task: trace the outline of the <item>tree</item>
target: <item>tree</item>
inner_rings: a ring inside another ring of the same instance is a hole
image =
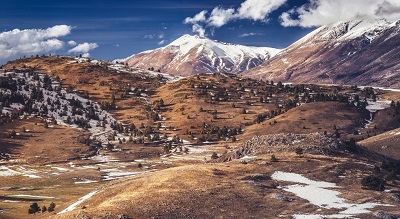
[[[299,156],[301,156],[304,152],[302,148],[298,147],[295,149],[295,153]]]
[[[271,157],[270,161],[271,159],[271,162],[278,162],[278,160],[274,154],[272,154]]]
[[[53,212],[55,209],[56,205],[53,201],[49,206],[47,210],[49,211],[47,212]]]
[[[357,148],[356,142],[354,138],[351,138],[349,141],[348,146],[348,150],[351,152],[356,152]]]
[[[42,209],[42,213],[46,212],[47,211],[47,207],[45,206],[43,206]]]
[[[373,175],[368,175],[370,176],[363,177],[361,181],[362,188],[365,189],[381,191],[385,190],[384,189],[384,180],[378,177]]]
[[[41,210],[38,204],[37,203],[33,203],[32,205],[31,203],[29,210],[28,208],[28,213],[30,214],[34,214],[40,211]]]
[[[232,137],[232,142],[236,142],[236,140],[237,140],[235,136]]]
[[[216,152],[213,152],[212,156],[211,157],[212,159],[216,159],[219,158]]]

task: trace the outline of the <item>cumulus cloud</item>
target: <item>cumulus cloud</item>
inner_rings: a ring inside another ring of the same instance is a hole
[[[287,2],[287,0],[246,0],[237,8],[228,8],[226,9],[220,6],[216,7],[209,13],[205,10],[200,12],[193,17],[187,17],[184,21],[185,24],[192,24],[192,31],[199,34],[206,31],[205,30],[206,27],[214,28],[218,28],[225,25],[231,21],[235,20],[244,19],[256,21],[267,21],[269,14]]]
[[[68,40],[68,45],[72,46],[76,46],[77,44],[75,41],[71,40],[69,42]]]
[[[86,43],[79,44],[73,48],[68,51],[70,53],[87,53],[92,50],[98,47],[98,44],[96,43],[90,43],[84,42]]]
[[[308,3],[297,8],[294,8],[284,13],[280,16],[281,24],[285,26],[315,27],[337,22],[340,21],[345,21],[357,19],[378,19],[382,18],[390,20],[396,20],[400,19],[400,2],[396,0],[322,0],[310,0]]]
[[[273,11],[274,11],[284,4],[285,4],[287,0],[248,0],[244,2],[243,2],[238,10],[238,17],[244,19],[250,19],[256,21],[260,21],[265,20],[268,15]]]
[[[217,7],[213,9],[210,16],[207,21],[208,25],[208,26],[219,27],[220,27],[226,24],[235,18],[235,9],[231,8],[227,9],[223,9],[222,7]]]
[[[202,11],[197,14],[192,18],[191,17],[187,17],[184,21],[184,23],[189,24],[195,24],[197,23],[206,21],[206,15],[207,11],[205,10]]]
[[[17,29],[0,33],[0,60],[1,62],[15,58],[19,56],[29,55],[33,55],[43,53],[51,52],[62,49],[65,43],[57,38],[65,36],[71,33],[72,26],[62,25],[57,25],[46,29],[27,29],[23,30]]]

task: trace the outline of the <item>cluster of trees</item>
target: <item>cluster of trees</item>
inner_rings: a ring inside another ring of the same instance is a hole
[[[15,116],[26,114],[36,114],[42,116],[49,116],[50,111],[54,113],[57,112],[59,116],[67,116],[65,122],[69,124],[75,124],[82,128],[90,128],[89,122],[91,119],[95,120],[99,120],[99,116],[98,113],[100,110],[98,106],[91,103],[90,101],[86,103],[86,106],[78,99],[74,97],[67,99],[65,94],[61,93],[61,87],[57,86],[53,92],[52,79],[46,74],[41,77],[36,73],[28,73],[25,77],[16,77],[11,74],[7,77],[0,77],[0,88],[7,89],[7,92],[0,91],[0,109],[3,107],[8,107],[13,103],[18,103],[24,105],[19,111],[15,110],[11,113],[17,115]],[[49,97],[45,99],[45,95],[56,95],[57,97],[53,99]],[[61,100],[67,100],[69,104],[67,104]],[[11,117],[16,115],[7,115]],[[27,91],[27,95],[23,93]]]
[[[400,114],[400,101],[394,102],[393,100],[391,103],[391,108],[395,109],[398,114]]]
[[[216,140],[217,141],[223,139],[232,139],[232,141],[236,141],[236,137],[235,136],[242,133],[242,128],[240,127],[233,127],[223,126],[222,128],[218,126],[210,126],[205,123],[203,123],[203,127],[199,134],[199,138],[198,136],[197,140],[199,143],[207,141],[212,141]],[[195,139],[195,133],[191,132],[192,131],[187,131],[186,135],[187,134],[191,136],[191,139]]]
[[[49,212],[53,212],[55,209],[56,205],[53,201],[49,206],[50,207],[43,206],[41,209],[39,206],[36,202],[32,204],[31,204],[28,210],[29,215],[30,214],[34,214],[42,212],[43,213],[47,211]]]

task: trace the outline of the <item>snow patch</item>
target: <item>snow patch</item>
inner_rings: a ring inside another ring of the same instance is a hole
[[[342,193],[334,190],[330,190],[327,188],[339,188],[336,184],[322,181],[317,181],[311,180],[299,174],[277,171],[271,176],[274,180],[287,182],[300,183],[300,184],[291,185],[283,187],[283,190],[296,194],[299,197],[305,199],[311,203],[325,209],[345,209],[336,214],[331,215],[309,214],[299,214],[293,215],[295,219],[312,218],[354,218],[355,215],[371,212],[367,209],[373,208],[377,206],[392,206],[387,204],[371,203],[355,204],[347,203],[345,199],[338,197]]]
[[[75,208],[86,200],[93,196],[93,195],[97,193],[97,190],[96,190],[82,197],[76,202],[71,205],[62,211],[56,214],[62,214],[68,212],[69,212],[75,209]]]

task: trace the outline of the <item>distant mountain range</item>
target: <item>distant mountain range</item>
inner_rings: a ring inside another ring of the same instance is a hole
[[[122,60],[132,67],[159,70],[164,73],[186,76],[201,73],[225,72],[238,73],[254,78],[286,82],[299,82],[329,84],[347,84],[392,87],[400,87],[400,21],[392,22],[382,19],[362,20],[342,22],[323,26],[315,30],[283,50],[265,47],[251,47],[224,43],[197,36],[185,35],[164,47],[136,54]]]
[[[147,51],[134,55],[122,60],[130,66],[147,69],[149,68],[173,75],[180,75],[185,76],[200,73],[229,72],[239,73],[257,66],[277,54],[281,50],[267,47],[251,47],[225,43],[214,41],[203,37],[188,35],[184,35],[163,48]]]
[[[294,82],[324,83],[327,84],[348,84],[393,87],[400,87],[400,21],[395,22],[391,22],[382,19],[378,20],[366,20],[342,22],[320,27],[284,50],[270,60],[251,70],[244,72],[245,75],[255,78],[260,78],[277,81]]]

